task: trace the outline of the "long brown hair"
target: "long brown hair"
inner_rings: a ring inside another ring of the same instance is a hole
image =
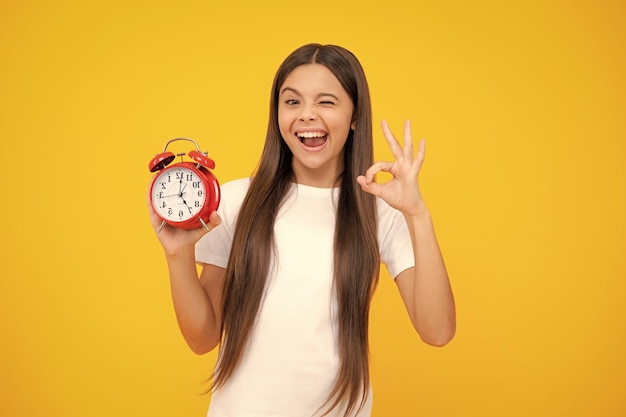
[[[265,144],[260,161],[240,210],[234,234],[230,258],[227,266],[223,300],[222,341],[218,363],[214,372],[212,389],[221,386],[231,376],[242,357],[262,301],[274,246],[273,230],[276,215],[293,179],[292,154],[280,134],[278,122],[278,92],[287,77],[297,66],[314,63],[323,64],[332,71],[353,101],[353,126],[344,148],[344,170],[341,174],[334,245],[334,284],[338,310],[338,347],[340,367],[335,384],[325,404],[326,412],[345,402],[347,415],[363,406],[369,390],[368,327],[370,300],[377,282],[380,262],[377,239],[376,204],[374,197],[362,191],[356,180],[373,162],[372,124],[369,91],[364,72],[357,58],[345,48],[332,45],[308,44],[292,52],[279,67],[272,84],[269,120]]]

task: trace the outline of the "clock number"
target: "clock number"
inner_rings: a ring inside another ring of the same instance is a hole
[[[200,186],[200,182],[198,181],[194,182],[192,184],[193,189],[194,188],[199,188]]]
[[[184,211],[183,210],[179,210],[178,214],[181,219],[184,215]]]
[[[186,180],[187,181],[193,181],[193,179],[194,175],[190,173],[188,173],[186,177],[187,177]]]
[[[198,190],[198,197],[202,197],[204,194],[203,190]]]

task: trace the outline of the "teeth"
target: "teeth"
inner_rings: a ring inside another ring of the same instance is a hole
[[[323,137],[327,135],[323,132],[298,132],[297,135],[298,137],[303,138],[308,138]]]

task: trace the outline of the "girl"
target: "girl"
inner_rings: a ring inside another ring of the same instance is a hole
[[[455,310],[452,292],[429,213],[418,187],[418,176],[424,156],[424,141],[420,142],[415,158],[409,122],[404,126],[404,147],[400,146],[385,121],[381,127],[396,161],[373,163],[371,108],[366,78],[357,57],[344,48],[331,45],[308,44],[292,52],[278,69],[272,86],[269,123],[263,152],[255,176],[223,184],[221,206],[210,217],[209,229],[179,230],[166,226],[158,235],[168,263],[174,306],[181,331],[192,350],[201,355],[221,345],[213,380],[209,417],[314,416],[370,416],[372,396],[368,368],[368,319],[370,302],[377,282],[380,261],[394,278],[413,325],[421,338],[430,345],[443,346],[451,340],[455,331]],[[378,172],[389,172],[393,178],[381,184],[373,180]],[[157,231],[161,222],[151,210],[151,223]],[[195,263],[203,265],[199,280]]]

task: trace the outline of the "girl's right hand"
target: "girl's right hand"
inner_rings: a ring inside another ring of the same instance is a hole
[[[162,219],[156,213],[152,207],[148,196],[147,200],[150,219],[151,224],[167,256],[174,256],[186,250],[193,249],[198,241],[209,231],[220,224],[221,220],[216,211],[212,212],[207,223],[208,229],[201,227],[192,230],[178,229],[166,224],[161,229]]]

